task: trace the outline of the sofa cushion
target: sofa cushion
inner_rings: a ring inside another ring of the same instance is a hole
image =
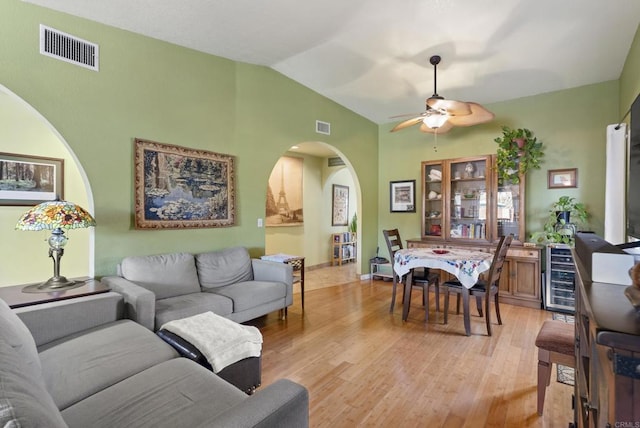
[[[0,341],[0,427],[53,427],[67,427],[59,411],[45,387],[40,374],[34,371],[28,364],[19,352],[3,340]]]
[[[158,363],[177,357],[177,352],[148,329],[130,320],[120,320],[49,343],[40,349],[40,356],[45,384],[59,409],[63,409],[103,389]]]
[[[162,255],[144,256],[133,256],[123,259],[121,266],[121,272],[123,277],[153,292],[157,299],[161,299],[200,291],[194,258],[193,254],[183,253],[175,253]]]
[[[41,369],[39,357],[34,338],[24,323],[12,309],[0,298],[0,340],[4,340],[18,352],[32,370],[36,370],[39,376]]]
[[[214,426],[215,416],[247,399],[247,395],[201,366],[185,358],[178,358],[154,366],[100,392],[64,410],[62,414],[69,427],[92,428],[132,427],[143,428]]]
[[[171,321],[188,317],[210,311],[221,316],[227,316],[233,312],[233,302],[227,297],[218,294],[198,292],[196,293],[173,297],[156,301],[155,329],[158,330],[164,324]]]
[[[215,288],[212,293],[223,295],[233,300],[233,312],[235,313],[250,309],[258,305],[285,298],[287,289],[285,284],[280,282],[258,281],[246,281],[227,286]]]
[[[246,248],[242,247],[233,247],[218,251],[196,254],[196,261],[197,271],[201,287],[208,289],[229,285],[239,282],[253,280],[253,273],[250,256]]]

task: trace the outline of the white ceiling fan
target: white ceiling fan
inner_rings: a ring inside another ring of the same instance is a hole
[[[430,62],[434,67],[434,94],[426,100],[426,111],[415,114],[411,114],[412,118],[403,121],[396,125],[390,132],[398,131],[414,125],[420,125],[419,130],[426,133],[433,133],[442,134],[447,132],[455,126],[470,126],[491,121],[494,117],[493,113],[489,111],[479,104],[472,102],[465,102],[445,99],[437,93],[437,66],[441,60],[441,56],[435,55],[430,58]],[[393,117],[403,117],[408,115],[402,115]]]

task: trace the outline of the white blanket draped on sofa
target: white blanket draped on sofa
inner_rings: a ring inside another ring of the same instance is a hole
[[[217,315],[212,312],[206,312],[183,319],[171,321],[163,325],[162,328],[179,336],[191,343],[206,357],[214,372],[218,372],[229,365],[246,358],[260,356],[263,341],[261,333],[256,327],[243,325]]]

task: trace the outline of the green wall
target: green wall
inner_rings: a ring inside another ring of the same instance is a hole
[[[587,205],[592,216],[589,226],[598,233],[603,234],[604,198],[604,187],[606,126],[619,120],[619,89],[618,80],[487,105],[496,117],[491,123],[465,128],[454,128],[450,133],[438,136],[437,153],[434,149],[434,135],[421,133],[416,129],[409,129],[395,133],[388,132],[394,124],[382,125],[380,135],[380,159],[386,159],[380,165],[378,195],[380,214],[380,230],[399,226],[404,239],[420,237],[420,206],[415,214],[388,213],[388,192],[389,180],[417,179],[417,194],[421,193],[420,161],[451,158],[495,153],[497,144],[492,140],[501,135],[501,126],[506,125],[513,128],[530,128],[545,145],[545,155],[541,170],[533,170],[526,178],[526,235],[541,228],[552,202],[562,195],[573,196]],[[547,189],[547,169],[578,168],[579,187],[575,189]],[[385,249],[383,237],[379,233],[378,242]],[[405,165],[409,168],[391,168],[390,165]]]
[[[256,226],[256,219],[264,217],[266,182],[275,163],[291,146],[303,142],[323,142],[335,148],[353,170],[359,191],[360,242],[363,272],[368,270],[367,260],[383,242],[380,229],[399,226],[405,239],[420,236],[420,215],[416,214],[389,214],[389,180],[420,179],[420,161],[496,152],[493,139],[500,134],[500,125],[530,128],[546,145],[546,157],[541,170],[532,172],[527,179],[527,233],[537,230],[543,222],[550,202],[567,193],[585,202],[592,214],[591,228],[601,234],[603,226],[605,126],[621,118],[640,89],[640,41],[637,33],[620,79],[486,106],[497,115],[493,123],[458,129],[438,137],[437,152],[433,151],[434,137],[411,129],[390,135],[392,124],[376,125],[270,69],[215,57],[15,0],[0,1],[0,83],[21,98],[47,119],[66,142],[87,176],[93,209],[98,225],[95,230],[95,275],[114,274],[116,265],[125,255],[180,251],[205,251],[233,245],[247,245],[254,256],[264,253],[265,230]],[[227,228],[190,230],[140,231],[133,229],[133,139],[137,137],[236,156],[237,226]],[[94,72],[38,54],[39,23],[100,44],[100,72]],[[575,167],[579,168],[579,188],[549,191],[546,186],[547,169]],[[11,221],[0,221],[0,230],[8,248],[18,245]],[[313,131],[316,119],[332,123],[332,136],[321,136]],[[41,260],[19,263],[25,271]],[[8,147],[8,151],[20,153],[20,147]],[[48,269],[49,260],[41,261]]]
[[[421,193],[420,161],[496,153],[496,145],[493,140],[501,134],[500,126],[505,125],[514,128],[530,128],[545,145],[545,157],[540,170],[533,170],[526,178],[526,235],[541,229],[553,201],[564,195],[572,196],[585,203],[591,215],[589,228],[599,234],[604,234],[605,150],[606,142],[606,126],[619,122],[640,92],[640,30],[637,30],[619,80],[486,105],[497,116],[491,123],[465,128],[454,128],[450,133],[438,136],[436,152],[434,135],[420,133],[417,129],[409,129],[396,133],[389,132],[396,122],[380,126],[379,158],[384,160],[379,166],[378,206],[379,210],[378,244],[382,248],[387,248],[380,230],[399,227],[404,239],[420,237],[420,205],[415,213],[389,213],[389,180],[417,179],[417,195]],[[578,189],[547,189],[547,170],[578,167]]]
[[[366,236],[361,244],[371,252],[376,245],[374,231],[377,226],[377,125],[267,68],[230,61],[14,0],[0,2],[0,26],[3,30],[0,46],[0,82],[40,112],[66,140],[87,174],[94,198],[94,212],[98,225],[95,230],[95,272],[98,276],[115,273],[116,264],[126,255],[181,251],[203,251],[244,244],[255,256],[264,252],[264,228],[257,228],[256,219],[264,216],[266,182],[277,159],[295,143],[320,140],[315,130],[315,119],[332,122],[332,136],[322,136],[322,141],[335,147],[351,161],[365,198],[362,226]],[[137,137],[236,156],[237,226],[212,229],[150,231],[133,229],[133,140]],[[38,53],[38,28],[41,23],[96,43],[100,44],[100,72],[94,72],[43,56]],[[14,225],[0,224],[5,232]]]

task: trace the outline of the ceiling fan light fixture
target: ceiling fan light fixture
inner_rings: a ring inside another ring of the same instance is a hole
[[[428,115],[423,118],[423,123],[427,126],[432,129],[436,129],[442,127],[449,117],[445,114],[437,113],[433,114]]]
[[[446,99],[438,94],[437,89],[437,66],[441,60],[441,56],[435,55],[430,58],[430,62],[434,67],[434,94],[426,100],[426,111],[416,114],[412,117],[401,122],[392,128],[390,132],[395,132],[411,126],[418,125],[421,132],[442,134],[447,132],[455,126],[470,126],[491,121],[495,115],[479,104],[472,102],[466,102]]]

